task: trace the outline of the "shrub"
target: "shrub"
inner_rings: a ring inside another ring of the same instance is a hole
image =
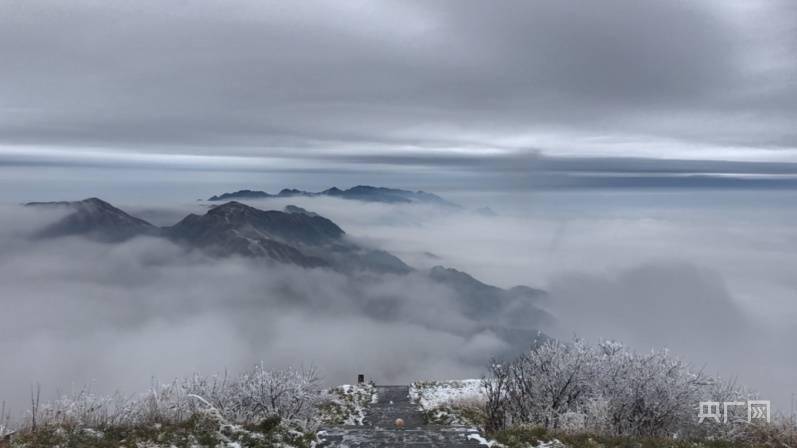
[[[705,433],[706,427],[697,427],[697,406],[700,401],[736,401],[748,398],[742,389],[694,370],[685,362],[666,351],[655,351],[645,354],[632,353],[613,341],[590,347],[578,339],[570,344],[548,339],[509,363],[491,363],[489,376],[482,381],[488,397],[485,405],[486,429],[493,433],[512,425],[527,424],[536,425],[548,430],[584,432],[621,436],[668,437],[678,436],[683,438]]]

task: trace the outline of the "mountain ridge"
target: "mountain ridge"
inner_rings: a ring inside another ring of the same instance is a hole
[[[472,323],[461,328],[445,330],[459,337],[471,337],[476,334],[495,335],[509,344],[507,350],[519,350],[538,336],[541,328],[555,320],[541,305],[547,296],[544,291],[522,286],[504,289],[481,282],[467,273],[443,266],[436,266],[428,270],[416,270],[388,251],[361,246],[347,236],[346,232],[331,220],[303,208],[289,205],[282,210],[263,210],[235,201],[231,201],[212,207],[203,214],[190,213],[171,226],[157,227],[97,198],[90,198],[80,201],[32,202],[25,205],[31,207],[55,207],[68,209],[72,212],[32,235],[40,239],[81,236],[107,244],[118,243],[140,236],[162,238],[190,251],[199,251],[213,258],[240,257],[263,261],[265,269],[274,264],[291,265],[307,269],[327,269],[343,274],[355,290],[392,281],[390,276],[408,276],[408,282],[416,279],[431,282],[430,286],[442,287],[453,300],[451,306]],[[403,296],[382,290],[379,299],[363,304],[367,314],[385,321],[393,320]]]
[[[171,226],[158,227],[129,214],[98,198],[89,198],[81,201],[33,202],[24,205],[31,207],[63,207],[73,210],[70,214],[34,233],[36,238],[54,238],[62,236],[83,236],[106,243],[117,243],[139,236],[147,236],[163,238],[190,250],[199,250],[216,257],[240,256],[309,268],[327,268],[347,274],[367,273],[404,275],[414,272],[451,289],[456,295],[458,306],[464,314],[487,325],[484,330],[498,331],[490,325],[503,321],[501,332],[530,336],[531,326],[539,328],[552,320],[551,316],[538,306],[546,297],[545,291],[523,286],[504,289],[481,282],[467,273],[443,266],[436,266],[427,271],[416,270],[388,251],[360,246],[347,238],[346,232],[331,220],[300,207],[289,205],[283,210],[263,210],[235,201],[231,201],[212,207],[203,214],[189,214]]]
[[[213,202],[240,199],[256,199],[302,197],[331,197],[368,202],[393,203],[416,203],[433,204],[446,207],[460,208],[460,206],[437,195],[420,190],[415,191],[366,185],[358,185],[345,190],[334,187],[318,192],[312,192],[296,189],[284,188],[276,194],[271,194],[265,191],[247,189],[215,195],[206,200]]]
[[[234,254],[252,257],[265,257],[276,261],[292,263],[304,267],[315,267],[331,265],[321,257],[310,255],[301,250],[303,246],[317,246],[339,242],[346,233],[331,221],[318,215],[314,216],[303,213],[292,213],[272,210],[266,211],[232,201],[213,208],[203,215],[190,214],[174,225],[163,228],[166,237],[178,243],[204,249],[218,255],[229,255]]]
[[[289,205],[283,210],[262,210],[234,201],[215,206],[202,215],[191,213],[173,225],[158,227],[131,215],[95,197],[77,201],[31,202],[23,205],[30,207],[56,207],[70,209],[72,213],[32,234],[34,238],[55,238],[65,236],[83,236],[99,242],[121,242],[137,236],[163,237],[183,247],[201,250],[213,256],[230,256],[235,255],[293,264],[306,268],[326,267],[345,272],[361,270],[388,273],[404,274],[413,270],[401,260],[387,251],[359,246],[346,238],[346,232],[329,219],[299,207]]]
[[[147,235],[156,236],[160,234],[159,228],[144,220],[130,215],[107,202],[95,197],[77,201],[29,202],[23,205],[27,207],[40,207],[63,208],[71,209],[72,213],[34,233],[35,237],[43,238],[73,235],[86,235],[96,240],[108,242],[119,242],[140,235]]]

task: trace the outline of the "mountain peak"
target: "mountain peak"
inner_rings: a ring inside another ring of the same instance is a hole
[[[244,199],[255,199],[268,198],[273,196],[265,191],[261,191],[244,189],[235,192],[229,193],[224,193],[219,195],[215,195],[209,198],[208,201],[220,201],[233,198]]]
[[[344,234],[343,230],[331,221],[320,216],[301,213],[291,213],[273,210],[266,211],[234,201],[230,201],[209,210],[203,215],[190,215],[166,230],[166,234],[173,240],[220,255],[240,255],[252,257],[263,257],[308,267],[330,265],[321,258],[305,253],[306,249],[311,248],[309,254],[329,245],[337,243]]]
[[[90,197],[74,203],[74,206],[86,208],[91,209],[97,212],[102,211],[114,213],[126,213],[121,210],[115,207],[111,204],[103,200],[96,197]]]
[[[251,199],[289,197],[312,197],[325,196],[369,202],[396,203],[424,203],[447,207],[459,208],[459,206],[436,195],[421,190],[415,191],[367,185],[357,185],[348,189],[344,190],[334,186],[328,189],[318,192],[312,192],[291,188],[284,188],[277,195],[272,195],[264,191],[246,190],[241,190],[231,193],[225,193],[209,198],[208,201],[218,201],[234,199]]]
[[[107,202],[100,199],[96,197],[90,197],[77,202],[84,203],[101,204],[110,206],[110,203]]]
[[[251,238],[265,238],[290,243],[298,243],[308,245],[317,245],[335,241],[346,233],[331,221],[321,216],[304,213],[294,213],[272,210],[267,211],[246,205],[236,201],[231,201],[212,208],[203,216],[192,215],[170,228],[169,232],[179,239],[184,238],[189,239],[203,235],[211,235],[223,232],[235,231],[238,235]]]
[[[305,191],[297,189],[285,188],[278,193],[278,196],[282,197],[293,196],[313,195],[313,193],[309,193]]]
[[[212,207],[207,213],[212,214],[221,214],[235,212],[248,211],[257,209],[237,201],[229,201],[225,203],[217,206]]]
[[[93,239],[104,241],[122,241],[140,235],[155,235],[159,233],[159,229],[148,222],[132,216],[105,201],[95,197],[92,197],[78,201],[30,202],[25,206],[42,207],[68,207],[73,211],[57,222],[41,230],[35,235],[42,238],[75,235],[86,235]]]
[[[23,205],[28,206],[37,207],[58,206],[72,207],[89,206],[99,206],[105,208],[115,208],[109,203],[96,197],[92,197],[76,201],[57,201],[35,202],[28,202]]]
[[[356,191],[354,192],[364,191],[385,190],[389,190],[386,188],[382,187],[378,187],[367,185],[357,185],[351,188],[347,191]]]

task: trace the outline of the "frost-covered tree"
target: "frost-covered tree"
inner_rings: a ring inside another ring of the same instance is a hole
[[[579,341],[572,344],[566,344],[552,340],[546,342],[522,355],[511,364],[508,371],[508,385],[507,392],[508,404],[514,418],[524,421],[537,421],[547,428],[558,428],[560,414],[581,409],[593,388],[592,376],[595,368],[589,348]]]
[[[626,435],[671,435],[680,429],[689,427],[695,420],[697,405],[701,398],[703,388],[710,384],[710,380],[701,372],[692,371],[684,361],[671,355],[668,351],[653,352],[642,355],[620,349],[607,352],[602,345],[596,354],[600,357],[595,378],[599,396],[608,400],[609,423],[615,434]]]
[[[320,396],[319,377],[315,369],[298,369],[292,368],[274,371],[265,369],[262,365],[258,365],[252,370],[242,375],[239,381],[235,383],[232,395],[237,399],[235,412],[240,420],[249,421],[274,416],[289,420],[297,420],[307,423],[312,419],[315,405]]]
[[[144,394],[128,396],[118,393],[110,395],[96,395],[87,387],[52,402],[33,407],[29,413],[26,426],[30,428],[35,420],[39,426],[56,425],[96,428],[115,426],[132,426],[140,424],[171,423],[182,422],[203,411],[209,406],[223,416],[226,421],[237,423],[257,423],[270,417],[292,422],[303,428],[314,429],[318,410],[316,405],[322,396],[317,370],[310,368],[293,368],[270,370],[261,364],[235,377],[224,375],[204,376],[197,374],[165,384],[154,383],[149,392]]]
[[[697,406],[700,401],[725,401],[742,399],[744,395],[740,389],[694,370],[684,361],[665,350],[641,354],[633,352],[614,342],[606,342],[592,347],[579,340],[568,343],[550,340],[533,347],[510,363],[492,363],[489,377],[484,380],[487,393],[486,412],[489,430],[499,429],[509,423],[518,424],[529,423],[551,428],[571,427],[575,423],[588,430],[616,435],[653,436],[687,435],[706,429],[696,427]]]
[[[493,361],[490,367],[491,377],[482,379],[482,386],[485,392],[485,430],[489,433],[502,429],[506,426],[506,420],[509,416],[507,409],[508,402],[507,397],[509,371],[504,364]]]

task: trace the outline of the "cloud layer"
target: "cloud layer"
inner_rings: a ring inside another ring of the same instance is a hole
[[[94,381],[98,390],[141,390],[153,375],[163,380],[197,370],[205,373],[243,368],[261,359],[274,366],[305,362],[317,364],[331,383],[351,381],[352,375],[362,371],[381,383],[481,375],[485,360],[510,348],[502,335],[483,329],[479,321],[459,311],[454,291],[421,275],[348,277],[328,271],[269,266],[240,259],[214,260],[155,239],[141,238],[113,246],[73,239],[30,242],[24,235],[57,216],[9,205],[2,210],[0,273],[4,313],[0,313],[0,355],[6,361],[0,395],[14,403],[25,403],[29,383],[40,381],[48,393]],[[290,201],[331,218],[362,244],[386,248],[420,269],[442,264],[463,270],[483,280],[506,288],[520,283],[549,289],[550,297],[545,306],[558,317],[558,325],[545,330],[560,337],[616,338],[639,350],[666,347],[713,373],[735,377],[785,408],[797,364],[787,343],[795,336],[792,270],[797,236],[789,225],[793,214],[779,205],[794,199],[790,193],[771,194],[757,202],[732,193],[623,193],[604,194],[592,192],[483,198],[499,213],[493,217],[468,211],[444,212],[429,207],[362,203],[324,198],[256,201],[255,207],[280,209]],[[132,213],[164,226],[187,212],[202,212],[202,204],[179,207],[124,207]]]
[[[9,206],[2,209],[0,280],[4,313],[0,313],[0,358],[4,359],[0,395],[16,407],[26,402],[28,384],[39,381],[49,394],[91,382],[98,391],[135,391],[145,387],[152,377],[165,380],[194,371],[210,373],[229,369],[235,372],[261,360],[274,367],[303,364],[317,364],[330,384],[351,382],[360,372],[381,383],[407,382],[419,378],[477,375],[492,354],[505,352],[510,346],[478,320],[463,314],[453,290],[419,273],[402,276],[367,274],[349,276],[322,269],[309,270],[255,260],[234,258],[214,259],[197,252],[190,252],[159,238],[141,237],[118,244],[102,244],[75,237],[44,240],[27,239],[30,231],[56,218],[56,214]]]
[[[55,150],[68,157],[74,149],[88,147],[145,161],[147,153],[266,157],[274,164],[282,158],[318,161],[341,155],[388,154],[400,157],[435,154],[521,154],[539,150],[551,155],[567,154],[749,160],[795,160],[795,54],[797,7],[786,1],[721,2],[644,2],[617,0],[586,5],[576,1],[501,2],[500,6],[478,2],[356,2],[341,6],[339,2],[317,1],[301,5],[238,1],[226,5],[84,0],[60,5],[37,1],[9,2],[0,7],[0,54],[5,63],[0,79],[0,142],[6,151]]]

